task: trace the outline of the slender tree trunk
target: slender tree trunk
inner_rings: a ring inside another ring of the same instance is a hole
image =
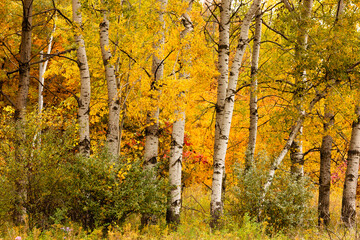
[[[217,114],[221,114],[219,118],[217,116],[217,128],[215,132],[214,154],[213,161],[214,170],[213,175],[211,202],[211,218],[212,216],[211,226],[214,227],[218,226],[218,220],[223,212],[223,197],[222,193],[224,184],[223,181],[225,170],[225,160],[230,130],[237,84],[239,72],[242,63],[242,59],[248,43],[248,33],[251,21],[260,5],[260,0],[254,0],[243,20],[240,33],[239,40],[234,59],[231,68],[229,80],[226,91],[225,97],[223,102],[217,103]],[[219,43],[219,53],[221,49],[226,47]],[[226,9],[227,0],[221,9]],[[228,65],[228,58],[226,58],[227,61],[222,62]],[[219,56],[219,67],[222,63],[220,61],[220,53]],[[222,99],[223,93],[219,94],[219,89],[218,94]],[[221,35],[221,26],[219,29]],[[223,14],[227,16],[225,13],[220,13]],[[220,19],[220,25],[222,23]]]
[[[331,156],[332,142],[333,140],[329,132],[330,128],[334,125],[334,115],[332,111],[328,108],[328,103],[326,103],[324,109],[325,113],[324,132],[324,136],[322,140],[322,144],[320,150],[320,169],[319,186],[318,209],[318,221],[319,227],[322,223],[327,226],[330,222],[330,214],[329,210],[330,200],[331,173]],[[328,101],[328,99],[325,100]]]
[[[261,9],[259,8],[256,14],[255,32],[254,39],[252,55],[251,70],[251,78],[250,97],[250,101],[249,105],[250,109],[250,120],[249,135],[249,139],[246,154],[245,164],[245,168],[247,169],[251,168],[254,162],[254,156],[256,144],[257,128],[258,118],[257,95],[257,77],[259,57],[261,41],[261,34],[262,20]]]
[[[30,69],[31,52],[32,40],[32,16],[33,0],[22,0],[23,8],[23,17],[22,24],[21,41],[20,50],[19,73],[19,80],[18,93],[16,99],[15,120],[21,122],[25,118],[26,112],[26,107],[29,89]]]
[[[80,140],[79,143],[79,150],[80,154],[86,157],[89,157],[91,148],[90,141],[89,118],[90,108],[91,89],[90,80],[90,76],[87,58],[84,40],[81,33],[82,29],[82,25],[81,6],[80,0],[72,0],[73,20],[77,26],[75,40],[78,46],[77,53],[77,60],[80,73],[81,82],[80,97],[78,100],[79,108],[78,112]]]
[[[120,103],[114,66],[110,62],[112,56],[110,51],[109,40],[109,22],[106,17],[106,13],[104,13],[103,21],[100,24],[100,42],[103,62],[105,69],[105,74],[107,83],[108,97],[109,119],[108,125],[107,140],[107,147],[110,154],[115,157],[118,156],[119,140],[119,129],[120,107]]]
[[[306,70],[304,67],[305,55],[307,50],[308,40],[308,31],[309,21],[311,16],[311,12],[313,4],[313,0],[304,0],[300,7],[300,14],[298,35],[297,44],[295,48],[295,59],[296,63],[295,74],[295,83],[299,90],[295,94],[295,104],[302,112],[302,101],[303,95],[302,91],[306,82]],[[290,149],[291,169],[292,174],[300,177],[304,175],[303,164],[304,166],[303,145],[301,138],[303,133],[303,128],[301,125],[299,132],[292,145]]]
[[[280,153],[275,159],[271,166],[265,183],[263,189],[263,191],[260,202],[263,203],[265,199],[267,192],[269,189],[273,181],[276,171],[283,160],[287,153],[290,149],[292,144],[302,125],[306,117],[307,113],[307,112],[303,111],[301,112],[300,112],[296,122],[292,128],[292,130],[287,140],[285,145]],[[309,105],[308,112],[311,112],[316,103],[317,103],[323,98],[326,96],[329,90],[332,86],[333,85],[330,85],[325,88],[323,92],[317,94],[314,98],[310,103]],[[262,211],[262,209],[260,209],[259,217],[261,217]]]
[[[30,63],[31,57],[32,35],[32,20],[33,0],[22,0],[23,8],[23,13],[21,37],[19,69],[19,82],[15,105],[15,113],[14,117],[16,122],[16,131],[17,139],[15,143],[15,158],[19,165],[26,165],[22,163],[25,159],[24,149],[22,146],[26,137],[23,129],[25,122],[27,101],[30,81]],[[15,190],[17,193],[16,199],[14,199],[14,204],[16,208],[12,215],[14,223],[18,225],[24,223],[26,211],[25,204],[27,200],[26,184],[25,180],[15,180]]]
[[[324,134],[320,151],[320,167],[319,186],[318,209],[318,225],[324,224],[327,227],[330,223],[330,213],[329,209],[330,205],[330,198],[331,176],[331,152],[333,139],[329,131],[334,124],[334,119],[335,115],[329,106],[330,99],[328,98],[325,99],[324,114]],[[335,31],[338,22],[341,18],[344,8],[344,0],[339,0],[338,2],[337,11],[334,23]],[[333,81],[330,76],[328,81]]]
[[[145,130],[145,139],[144,162],[144,169],[151,170],[156,166],[157,162],[158,155],[159,133],[159,113],[160,111],[157,105],[153,111],[148,111],[147,116],[147,126]],[[165,22],[164,17],[165,11],[167,4],[167,0],[157,0],[161,4],[161,8],[159,11],[159,21],[162,25],[161,29],[158,31],[161,36],[160,40],[154,44],[155,53],[153,54],[152,71],[153,80],[151,84],[151,88],[150,91],[156,91],[155,95],[160,94],[160,90],[158,88],[158,83],[163,77],[164,65],[161,58],[163,54],[162,48],[165,42]],[[141,221],[141,225],[144,226],[150,224],[155,224],[157,221],[157,217],[153,215],[149,214],[143,214]],[[151,98],[155,100],[153,95]],[[156,95],[156,99],[158,98]]]
[[[354,227],[356,220],[356,192],[357,186],[359,165],[360,153],[360,108],[358,104],[355,111],[357,118],[353,123],[352,128],[352,133],[348,152],[347,167],[345,178],[343,193],[342,203],[341,218],[345,225],[350,228]]]
[[[172,136],[170,157],[169,166],[169,179],[171,188],[170,193],[170,197],[168,205],[167,213],[166,217],[167,223],[171,223],[177,225],[180,223],[180,213],[182,200],[181,196],[181,192],[182,160],[184,139],[185,127],[185,109],[177,109],[174,113],[178,118],[173,124],[173,129]],[[182,23],[185,29],[180,33],[180,40],[184,38],[186,34],[193,30],[192,22],[189,13],[191,11],[192,5],[193,0],[190,0],[189,6],[186,12],[182,16]],[[180,59],[181,65],[185,65],[188,59],[184,59],[184,54],[180,53]],[[190,75],[186,73],[179,73],[179,80],[186,78]],[[181,101],[183,97],[181,92],[178,100]]]

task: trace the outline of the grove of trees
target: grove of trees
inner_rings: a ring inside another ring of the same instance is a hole
[[[213,229],[226,229],[229,217],[240,224],[245,219],[268,224],[268,232],[313,225],[326,229],[339,220],[347,230],[357,228],[357,189],[360,153],[360,59],[359,2],[340,0],[281,0],[277,1],[255,0],[250,1],[226,0],[71,0],[1,0],[0,5],[0,118],[0,225],[47,229],[56,224],[77,223],[90,232],[101,227],[104,237],[112,227],[121,226],[135,216],[141,229],[164,222],[174,231],[182,224],[184,190],[200,186],[209,193],[204,221]],[[340,212],[332,211],[334,204],[330,196],[342,195]]]

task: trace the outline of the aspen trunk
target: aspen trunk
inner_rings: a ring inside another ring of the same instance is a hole
[[[173,123],[173,129],[171,145],[171,149],[169,165],[169,180],[171,188],[170,191],[170,198],[167,211],[166,217],[167,223],[172,223],[176,225],[180,224],[180,213],[182,200],[181,195],[181,189],[182,163],[182,159],[184,139],[185,123],[185,111],[179,110],[182,112],[175,111],[175,115],[180,115],[178,119]]]
[[[306,82],[306,69],[302,66],[304,66],[305,56],[307,48],[308,42],[308,30],[309,22],[311,15],[311,11],[313,4],[313,0],[304,0],[300,8],[300,14],[298,35],[297,44],[295,48],[295,59],[296,63],[295,74],[295,83],[299,90],[295,94],[296,105],[302,110],[302,91]],[[297,136],[293,142],[290,150],[291,168],[291,172],[292,174],[300,177],[304,175],[303,164],[304,166],[303,146],[301,138],[303,133],[303,127],[301,127]]]
[[[73,15],[72,13],[73,20],[77,26],[75,38],[78,47],[77,52],[77,60],[80,73],[81,82],[80,97],[78,100],[79,108],[78,112],[80,140],[79,141],[79,150],[80,154],[86,157],[89,157],[91,148],[90,141],[89,118],[90,108],[91,89],[90,82],[90,76],[87,58],[84,40],[81,33],[82,29],[82,25],[81,6],[80,0],[72,0],[72,7]]]
[[[245,164],[245,168],[247,169],[251,168],[254,162],[254,156],[256,144],[257,128],[258,118],[257,95],[257,77],[259,57],[261,41],[261,32],[262,22],[261,9],[259,8],[256,14],[255,32],[254,39],[252,56],[251,69],[251,78],[250,97],[250,101],[249,105],[250,109],[250,120],[249,135],[249,139],[246,154]]]
[[[46,62],[41,62],[39,65],[39,77],[38,102],[38,110],[39,114],[42,112],[43,108],[43,103],[44,105],[43,98],[43,89],[45,81],[44,76],[45,73],[47,68],[48,62],[48,60],[44,61]],[[47,55],[49,55],[51,53],[53,37],[53,34],[51,34],[47,51]],[[40,54],[40,60],[43,60],[43,51],[41,51]],[[55,25],[53,31],[54,32],[55,30]]]
[[[148,111],[147,116],[147,126],[145,130],[145,139],[144,162],[144,169],[151,171],[156,166],[157,162],[158,155],[159,133],[159,116],[160,110],[157,105],[153,111]],[[158,88],[158,83],[163,77],[164,65],[161,59],[163,53],[162,49],[165,42],[165,22],[164,17],[165,11],[167,4],[167,0],[157,0],[161,4],[161,8],[159,11],[159,21],[162,25],[162,28],[158,31],[161,36],[160,40],[154,44],[155,53],[153,54],[152,69],[152,75],[153,79],[150,91],[156,91],[155,95],[160,94],[160,90]],[[155,224],[157,221],[157,217],[153,215],[149,214],[144,214],[141,219],[141,225],[144,226],[150,224]],[[155,100],[153,95],[151,95],[151,99]],[[156,99],[158,98],[156,95]]]
[[[327,226],[330,222],[330,214],[329,210],[330,200],[331,173],[331,155],[332,143],[333,139],[329,133],[330,128],[334,125],[334,114],[329,108],[326,103],[324,108],[325,112],[324,133],[325,133],[323,138],[320,150],[320,167],[319,186],[318,209],[318,225],[320,226],[322,223]]]
[[[110,51],[109,40],[109,22],[104,12],[103,20],[100,24],[100,42],[103,62],[105,69],[106,83],[107,81],[108,98],[109,118],[107,136],[107,147],[110,154],[115,157],[118,156],[119,140],[119,129],[120,107],[120,102],[118,92],[117,83],[114,66],[110,62],[112,56]]]
[[[174,115],[179,117],[173,124],[173,128],[171,146],[169,166],[169,179],[171,188],[170,193],[168,206],[166,218],[168,223],[172,223],[176,225],[180,224],[180,213],[182,200],[181,195],[181,187],[182,183],[181,179],[182,173],[182,160],[184,139],[185,127],[185,110],[179,109],[180,110],[175,110]],[[182,16],[182,22],[184,29],[180,34],[180,42],[186,35],[186,34],[193,30],[192,22],[189,13],[191,11],[192,5],[193,0],[190,0],[190,2],[186,12]],[[183,65],[190,61],[188,59],[184,59],[184,54],[180,53],[180,61]],[[186,78],[190,75],[186,73],[179,73],[179,80]],[[178,101],[181,101],[182,95],[180,92]]]
[[[352,228],[356,223],[356,192],[357,186],[359,165],[360,153],[360,108],[358,104],[355,111],[357,118],[353,123],[352,128],[352,133],[348,152],[347,167],[345,178],[343,193],[342,203],[341,218],[347,227]]]
[[[15,159],[19,164],[23,164],[25,153],[21,152],[24,150],[22,145],[26,137],[23,128],[26,115],[26,109],[30,80],[30,63],[31,57],[32,35],[32,20],[33,0],[22,0],[23,8],[23,13],[21,37],[19,69],[19,79],[18,92],[16,98],[15,114],[14,116],[16,123],[16,131],[17,139],[15,143]],[[17,208],[13,213],[13,222],[18,225],[25,222],[25,218],[26,210],[24,205],[27,200],[26,183],[24,180],[15,180],[15,190],[17,193],[16,199],[14,199],[14,204]]]
[[[223,212],[223,201],[222,197],[223,183],[223,179],[225,171],[225,160],[229,136],[233,111],[237,84],[239,72],[242,63],[242,59],[248,43],[248,33],[251,21],[260,5],[260,0],[254,0],[243,20],[238,44],[230,73],[229,82],[227,86],[225,97],[222,106],[217,104],[217,114],[221,113],[219,121],[217,120],[218,129],[216,129],[215,134],[214,152],[213,163],[214,168],[213,172],[213,176],[211,200],[211,218],[212,216],[211,226],[215,228],[218,224],[218,220]],[[220,44],[219,44],[219,49],[224,47]],[[220,53],[219,55],[219,67],[220,65]],[[222,92],[219,97],[223,97]]]
[[[285,145],[280,153],[275,159],[271,166],[265,183],[263,189],[263,193],[260,201],[263,203],[265,199],[267,192],[269,189],[272,183],[277,169],[290,149],[296,136],[301,128],[302,125],[306,117],[307,113],[307,112],[303,111],[301,111],[298,117],[296,122],[293,127],[291,132],[287,140]],[[310,103],[309,105],[308,112],[310,112],[311,112],[316,103],[318,103],[321,99],[325,97],[332,85],[328,85],[322,93],[318,93]],[[262,209],[260,209],[259,218],[261,214]]]

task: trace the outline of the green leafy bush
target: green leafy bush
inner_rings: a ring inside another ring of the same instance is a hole
[[[28,120],[18,132],[10,120],[5,127],[0,130],[4,140],[0,144],[0,223],[11,222],[14,216],[20,212],[26,212],[26,222],[30,228],[36,227],[44,229],[53,224],[66,224],[69,220],[82,224],[85,229],[92,230],[98,227],[106,227],[110,225],[121,225],[130,214],[159,214],[164,212],[166,208],[166,183],[162,180],[158,180],[151,171],[143,171],[140,160],[123,158],[119,159],[114,159],[104,151],[89,158],[84,158],[78,155],[76,143],[77,133],[75,124],[71,124],[65,127],[52,126],[52,122],[45,122],[40,126],[35,117]],[[24,137],[18,136],[20,131]]]
[[[247,170],[238,166],[236,167],[234,172],[237,178],[237,183],[232,192],[233,196],[230,201],[230,214],[234,216],[237,221],[241,222],[247,214],[251,219],[256,219],[262,221],[267,227],[267,231],[275,233],[286,229],[287,231],[313,221],[312,208],[309,207],[309,203],[313,196],[311,190],[312,184],[307,176],[297,179],[287,172],[278,171],[272,185],[266,195],[264,202],[261,202],[263,191],[263,187],[267,177],[269,166],[269,161],[266,156],[261,156],[255,161],[256,163],[251,169]]]

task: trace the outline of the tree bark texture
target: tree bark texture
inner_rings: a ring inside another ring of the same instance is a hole
[[[104,13],[103,21],[100,24],[100,43],[102,55],[103,62],[105,69],[105,75],[107,84],[108,96],[109,120],[108,124],[107,139],[107,147],[109,152],[112,156],[117,157],[119,152],[118,150],[119,146],[119,131],[120,105],[120,101],[118,92],[117,81],[115,73],[115,68],[110,62],[112,56],[110,51],[109,38],[109,22],[106,17],[106,13]]]
[[[160,110],[158,106],[155,106],[154,110],[148,111],[147,116],[147,126],[145,130],[145,139],[144,162],[144,169],[149,170],[153,170],[157,163],[158,154],[159,136],[159,116]],[[163,78],[164,66],[161,58],[163,55],[163,46],[165,42],[165,22],[164,17],[167,4],[167,0],[158,0],[161,6],[158,19],[162,26],[158,33],[161,36],[159,41],[154,44],[155,53],[153,54],[152,63],[152,75],[153,79],[151,85],[150,91],[156,92],[155,95],[160,94],[160,90],[158,87],[158,82]],[[157,221],[157,216],[149,214],[144,214],[141,219],[141,225],[144,226],[150,224],[155,224]],[[151,96],[154,101],[158,97]]]
[[[257,86],[258,88],[257,79],[258,65],[259,59],[261,40],[261,34],[262,20],[261,9],[259,8],[256,14],[254,39],[253,46],[251,66],[251,76],[250,97],[250,101],[249,105],[250,109],[250,116],[249,137],[248,144],[246,152],[245,167],[247,169],[251,168],[254,162],[254,156],[256,144],[257,130],[258,118],[257,95]]]
[[[330,214],[329,210],[330,200],[331,173],[331,155],[332,143],[333,139],[329,132],[334,123],[334,116],[333,112],[329,108],[326,102],[324,109],[325,113],[324,114],[324,134],[320,150],[320,167],[319,186],[318,209],[318,221],[319,227],[322,223],[327,226],[330,222]],[[328,99],[325,100],[328,101]]]
[[[29,89],[30,73],[31,48],[32,44],[32,16],[33,0],[22,0],[23,6],[23,15],[21,37],[20,51],[19,72],[19,80],[18,93],[16,99],[15,120],[21,120],[25,118],[27,101]]]
[[[168,206],[166,218],[167,219],[167,223],[171,223],[177,225],[180,223],[180,215],[182,199],[181,194],[181,187],[182,183],[181,179],[182,175],[182,160],[184,140],[185,126],[185,109],[178,109],[173,113],[178,117],[173,124],[173,128],[171,146],[170,152],[169,171],[169,181],[171,186]],[[193,30],[192,22],[189,14],[191,10],[193,0],[190,0],[189,5],[186,11],[182,16],[182,23],[184,27],[180,34],[180,41],[190,32]],[[181,65],[188,64],[190,61],[184,55],[180,49],[180,59]],[[190,75],[186,73],[179,73],[179,80],[186,78]],[[182,93],[180,93],[178,99],[180,102],[183,98]]]
[[[357,186],[359,165],[360,153],[360,108],[358,104],[356,107],[356,113],[357,119],[353,122],[352,127],[352,133],[348,152],[347,167],[345,178],[343,193],[342,203],[341,218],[347,227],[352,228],[356,223],[356,192]]]
[[[217,115],[220,113],[219,120],[217,116],[216,124],[214,149],[213,166],[213,174],[212,189],[210,210],[212,219],[211,224],[212,228],[218,226],[218,220],[223,212],[223,201],[222,196],[223,186],[223,180],[225,172],[225,160],[229,136],[233,111],[237,84],[239,72],[244,54],[249,40],[248,38],[248,34],[251,21],[260,5],[260,0],[254,0],[243,20],[240,33],[239,40],[229,76],[229,81],[227,85],[226,92],[224,100],[217,102]],[[225,63],[228,67],[228,58],[226,58],[221,63],[220,52],[219,54],[219,66]],[[222,10],[227,9],[228,3],[230,9],[230,3],[225,0],[222,4]],[[218,97],[223,98],[223,92],[219,93],[218,89]],[[226,48],[219,44],[219,53],[222,48]],[[222,38],[221,25],[219,28],[221,38]],[[230,12],[228,14],[222,13],[226,17]],[[225,23],[229,22],[227,17]],[[223,53],[226,54],[228,50]],[[220,26],[222,21],[220,20]]]
[[[304,85],[306,82],[306,70],[304,66],[305,57],[308,43],[308,37],[309,21],[311,16],[311,12],[313,4],[313,0],[304,0],[300,6],[300,14],[298,24],[298,33],[297,42],[295,48],[295,60],[296,64],[295,71],[295,83],[298,89],[295,95],[295,104],[302,112],[302,102]],[[292,174],[300,177],[304,175],[303,165],[304,166],[303,146],[301,138],[303,133],[303,127],[301,127],[298,134],[293,142],[290,150],[291,168],[291,172]]]
[[[75,40],[77,44],[77,61],[80,72],[80,79],[81,83],[80,92],[80,98],[78,99],[79,111],[78,109],[79,129],[80,138],[79,143],[79,150],[80,154],[86,157],[89,157],[91,148],[90,141],[89,118],[90,108],[91,89],[90,80],[90,76],[87,58],[85,44],[81,33],[82,29],[82,25],[81,6],[80,0],[72,0],[72,14],[73,20],[77,27],[75,36]]]
[[[23,10],[23,14],[21,36],[20,52],[19,71],[19,82],[15,105],[15,113],[14,117],[16,122],[16,134],[18,138],[15,143],[15,159],[20,165],[25,160],[24,158],[25,154],[22,145],[26,138],[24,129],[23,128],[26,115],[26,109],[30,80],[30,63],[31,57],[32,35],[32,28],[33,0],[22,0]],[[15,190],[17,194],[16,199],[14,199],[14,204],[16,208],[12,215],[14,223],[18,225],[24,223],[25,219],[26,210],[24,205],[27,200],[26,183],[22,180],[15,180]]]

